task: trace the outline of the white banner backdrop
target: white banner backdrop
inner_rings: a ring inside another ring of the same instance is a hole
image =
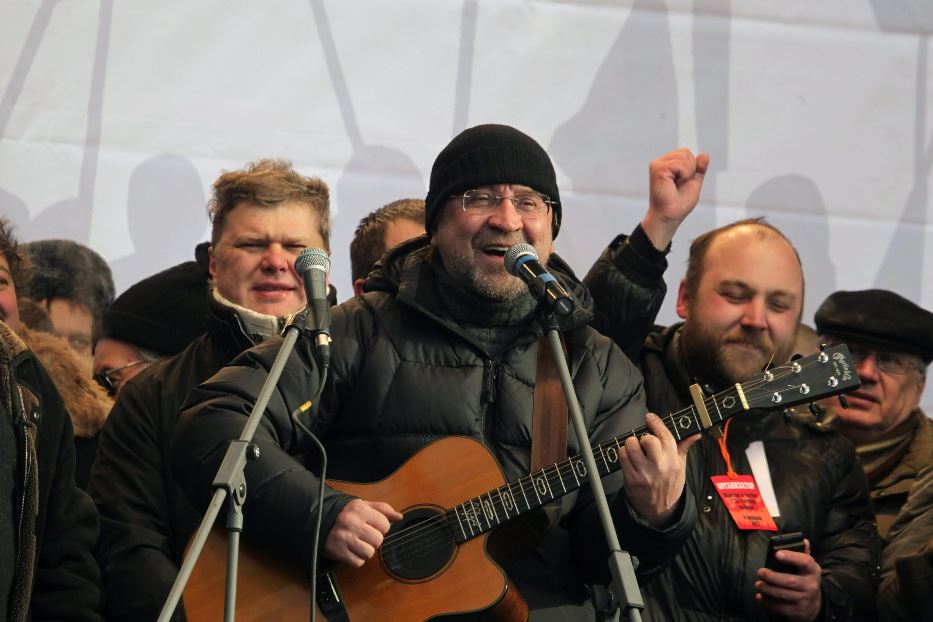
[[[361,216],[398,197],[423,197],[434,156],[460,130],[485,121],[511,124],[534,136],[550,152],[557,168],[566,219],[556,249],[582,274],[616,232],[629,232],[645,211],[648,161],[678,145],[711,152],[712,162],[701,203],[675,239],[667,281],[673,294],[683,273],[689,239],[709,228],[748,216],[764,215],[797,243],[807,275],[806,321],[826,294],[838,289],[887,288],[933,309],[933,231],[930,188],[933,177],[933,88],[931,81],[933,3],[928,0],[727,1],[719,0],[554,1],[320,0],[115,2],[6,0],[0,8],[0,210],[16,224],[21,240],[67,237],[89,245],[111,262],[118,292],[146,275],[192,257],[194,244],[209,237],[205,202],[216,175],[261,157],[288,157],[302,173],[321,176],[332,188],[334,219],[332,279],[344,299],[351,293],[347,245]],[[660,321],[674,321],[673,295],[668,296]]]

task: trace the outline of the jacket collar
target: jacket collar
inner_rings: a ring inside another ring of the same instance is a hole
[[[246,324],[241,317],[236,308],[225,304],[211,295],[208,302],[209,313],[208,318],[208,331],[214,338],[223,351],[228,354],[231,358],[256,344],[247,329]]]

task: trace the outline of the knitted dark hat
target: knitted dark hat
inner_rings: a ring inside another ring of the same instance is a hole
[[[208,297],[207,275],[196,261],[188,261],[141,280],[123,292],[103,315],[103,336],[119,340],[164,356],[174,355],[182,350],[197,337],[207,331]]]
[[[454,138],[438,155],[432,168],[429,191],[426,197],[425,226],[428,233],[433,235],[441,209],[450,196],[460,194],[478,186],[498,184],[521,184],[547,195],[553,202],[552,236],[556,237],[560,227],[562,214],[555,172],[550,158],[541,146],[529,136],[509,126],[493,124],[486,124],[467,129]]]
[[[822,335],[830,335],[878,344],[896,351],[917,355],[926,363],[933,361],[933,314],[910,301],[893,292],[875,289],[859,291],[836,291],[824,301],[815,314],[815,321],[818,332]]]

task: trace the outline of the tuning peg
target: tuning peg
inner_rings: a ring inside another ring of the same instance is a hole
[[[849,405],[845,396],[840,394],[838,397],[839,402],[843,409],[849,409]]]
[[[705,394],[709,396],[713,396],[715,392],[711,386],[707,383],[702,385],[702,389]]]
[[[824,351],[828,346],[828,344],[821,342],[819,345],[819,349],[820,351]]]
[[[810,412],[814,417],[818,419],[822,418],[825,414],[825,409],[820,405],[814,402],[808,403],[808,408]]]
[[[791,424],[793,419],[792,414],[789,408],[785,408],[784,410],[783,408],[783,414],[784,422],[787,426]]]

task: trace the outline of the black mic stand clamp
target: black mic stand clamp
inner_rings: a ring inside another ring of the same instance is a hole
[[[588,436],[585,422],[583,418],[561,342],[556,318],[550,310],[542,308],[541,319],[555,362],[558,374],[567,403],[569,415],[579,444],[598,513],[609,548],[608,563],[612,577],[611,596],[606,604],[608,611],[604,620],[618,620],[619,606],[632,622],[641,622],[640,610],[645,608],[636,577],[634,558],[621,548],[613,522],[606,495]]]

